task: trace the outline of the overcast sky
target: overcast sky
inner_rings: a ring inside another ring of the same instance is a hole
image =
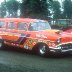
[[[0,3],[4,1],[5,0],[0,0]],[[60,2],[61,4],[61,0],[57,0]],[[18,0],[16,1],[20,1],[22,0]]]
[[[0,0],[0,3],[4,1],[5,0]],[[16,1],[20,1],[22,0],[18,0]]]

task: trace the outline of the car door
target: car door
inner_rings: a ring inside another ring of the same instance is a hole
[[[16,34],[17,36],[16,24],[16,22],[8,22],[8,24],[7,22],[8,26],[6,30],[6,35],[4,37],[5,40],[10,41],[15,41],[15,39],[14,35]]]
[[[23,22],[19,22],[18,25],[18,35],[19,33],[18,37],[16,36],[17,41],[15,42],[17,43],[22,44],[26,41],[27,37],[26,39],[27,35],[27,28],[28,28],[27,24]]]

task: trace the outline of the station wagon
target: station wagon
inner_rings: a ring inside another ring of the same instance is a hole
[[[53,52],[53,53],[60,52],[60,53],[64,52],[62,53],[72,51],[72,34],[69,34],[60,30],[52,29],[51,28],[48,22],[48,21],[38,19],[22,18],[4,18],[4,20],[0,20],[0,25],[2,25],[0,28],[0,34],[1,38],[0,43],[0,48],[3,48],[3,45],[6,44],[11,46],[15,46],[21,48],[23,48],[27,50],[32,50],[38,53],[39,55],[44,56],[49,54]]]

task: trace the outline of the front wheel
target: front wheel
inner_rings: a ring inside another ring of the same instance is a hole
[[[38,47],[38,53],[40,56],[44,56],[49,55],[49,50],[48,46],[44,44],[40,44]]]
[[[4,42],[1,38],[0,40],[0,49],[3,49],[4,43]]]

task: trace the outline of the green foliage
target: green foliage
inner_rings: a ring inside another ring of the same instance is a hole
[[[22,17],[26,17],[39,18],[37,17],[42,18],[48,18],[48,11],[49,13],[48,8],[48,4],[46,0],[23,0],[23,3],[21,5],[21,15]]]
[[[0,17],[3,18],[6,14],[6,7],[5,2],[2,2],[0,8]]]
[[[61,7],[59,2],[57,1],[53,1],[51,5],[52,5],[52,9],[53,17],[54,19],[58,19],[61,18],[61,8],[60,10]]]
[[[70,0],[65,0],[63,3],[63,7],[64,11],[63,12],[64,18],[72,18],[72,1]]]
[[[7,12],[8,10],[9,16],[11,13],[12,17],[16,17],[17,16],[17,12],[19,4],[19,2],[15,0],[10,0],[6,2]]]

